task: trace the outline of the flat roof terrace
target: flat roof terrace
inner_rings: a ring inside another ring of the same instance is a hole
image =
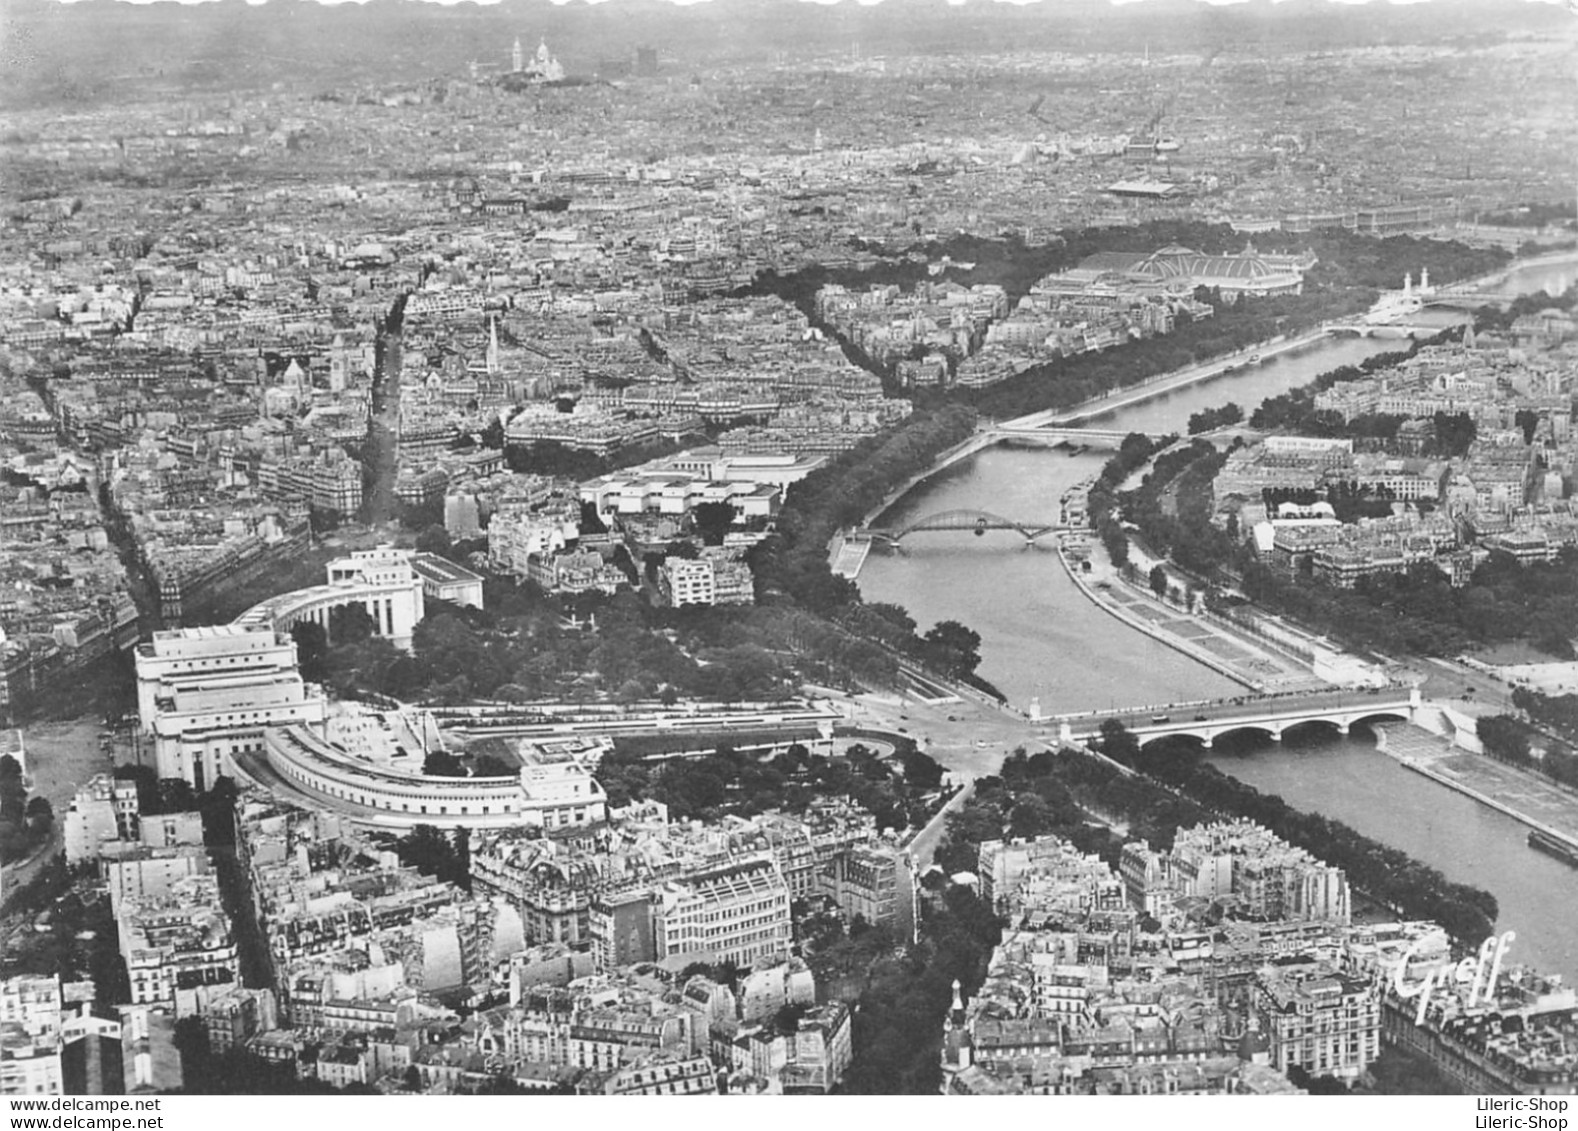
[[[481,576],[449,560],[434,554],[415,554],[410,559],[410,566],[417,575],[423,579],[441,583],[459,583],[482,582]]]

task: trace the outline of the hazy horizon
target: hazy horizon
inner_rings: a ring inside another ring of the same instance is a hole
[[[1382,6],[1399,7],[1431,3],[1437,0],[1187,0],[1187,2],[1219,7],[1278,6],[1285,4],[1315,3],[1351,7]],[[950,6],[959,7],[987,3],[1020,6],[1044,4],[1055,6],[1086,6],[1103,0],[944,0]],[[109,2],[146,6],[161,4],[181,4],[186,5],[236,3],[238,0],[47,0],[62,5]],[[885,3],[905,4],[912,0],[794,0],[798,2],[830,7],[845,4],[870,7]],[[409,3],[423,3],[450,6],[474,5],[480,7],[496,7],[514,0],[400,0]],[[1487,6],[1510,2],[1551,5],[1572,4],[1569,0],[1456,0],[1457,3],[1475,3]],[[282,3],[309,2],[331,7],[347,4],[363,6],[375,0],[277,0]],[[547,0],[557,6],[596,5],[625,2],[629,0]],[[1178,0],[1104,0],[1109,6],[1118,7],[1149,3],[1174,2]],[[717,0],[658,0],[680,6],[719,2]],[[241,0],[249,6],[266,6],[272,0]]]

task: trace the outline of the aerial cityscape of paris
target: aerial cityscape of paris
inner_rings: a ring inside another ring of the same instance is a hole
[[[1038,0],[0,1],[0,1098],[11,1127],[173,1128],[157,1116],[79,1123],[57,1111],[155,1112],[193,1096],[1285,1096],[1292,1112],[1344,1095],[1361,1114],[1398,1097],[1466,1097],[1461,1127],[1565,1128],[1578,1061],[1578,0]]]

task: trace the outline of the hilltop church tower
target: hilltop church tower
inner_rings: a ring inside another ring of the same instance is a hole
[[[519,74],[524,68],[524,52],[519,38],[517,37],[514,42],[511,59],[512,59],[512,71]]]

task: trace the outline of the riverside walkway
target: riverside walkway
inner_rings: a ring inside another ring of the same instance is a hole
[[[1017,432],[1046,427],[1059,428],[1073,426],[1094,414],[1104,414],[1153,399],[1180,388],[1219,377],[1248,367],[1253,357],[1263,361],[1279,354],[1303,348],[1329,335],[1329,328],[1322,326],[1290,339],[1273,339],[1212,360],[1154,376],[1136,384],[1113,390],[1106,395],[1063,409],[1050,409],[995,423],[995,429]]]
[[[1529,826],[1547,831],[1578,847],[1578,794],[1534,773],[1507,766],[1487,756],[1465,750],[1444,737],[1414,726],[1386,723],[1376,728],[1380,737],[1379,748],[1408,767],[1495,808]]]
[[[854,538],[841,533],[835,541],[832,557],[831,570],[837,576],[853,580],[857,577],[871,551],[872,543],[870,539]]]

